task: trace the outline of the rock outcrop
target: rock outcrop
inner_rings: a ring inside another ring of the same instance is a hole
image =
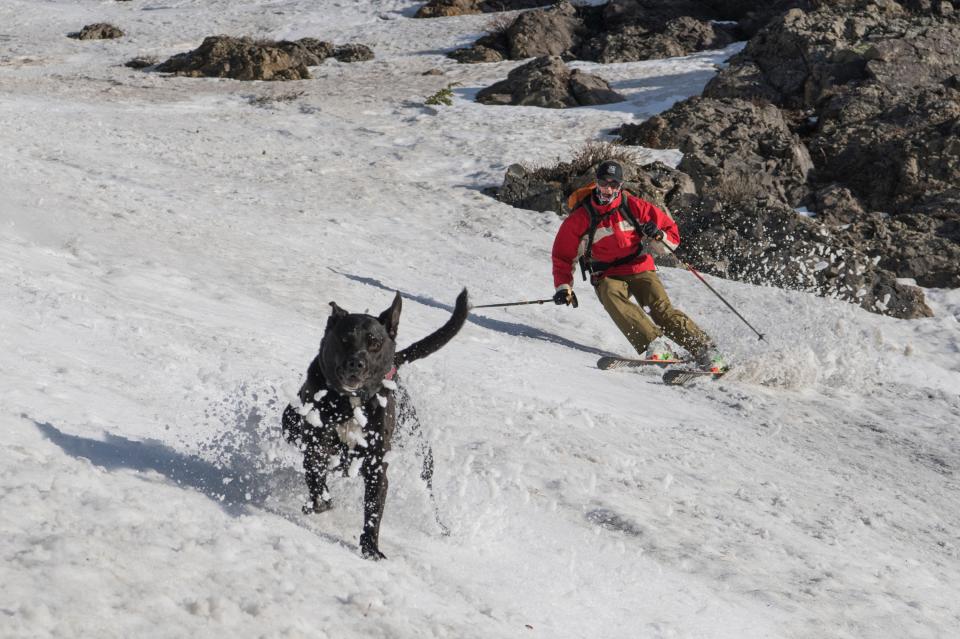
[[[97,23],[84,26],[79,32],[69,34],[68,37],[81,40],[106,39],[112,39],[119,38],[124,36],[124,32],[116,26],[106,23]]]
[[[174,56],[155,67],[157,71],[192,77],[221,77],[242,80],[263,80],[274,81],[307,79],[311,77],[307,67],[319,65],[329,57],[348,62],[373,59],[373,51],[364,45],[353,44],[337,46],[314,38],[305,38],[295,41],[265,41],[242,37],[221,36],[208,36],[196,50]]]
[[[418,10],[414,16],[416,18],[433,18],[521,10],[553,4],[556,0],[430,0]]]
[[[558,56],[545,56],[536,59],[511,71],[506,79],[482,90],[477,94],[476,101],[486,104],[499,105],[537,106],[547,108],[563,108],[614,103],[625,100],[622,96],[613,91],[603,79],[576,69],[571,71]]]
[[[624,142],[656,148],[678,148],[685,153],[679,169],[689,174],[697,187],[699,203],[687,220],[687,250],[698,254],[705,269],[752,281],[761,277],[759,257],[748,249],[753,246],[781,245],[782,264],[767,256],[763,263],[772,284],[776,272],[786,285],[804,286],[802,265],[806,255],[833,255],[856,275],[836,269],[829,260],[820,261],[814,279],[820,292],[854,300],[869,309],[906,318],[930,314],[918,290],[900,282],[908,279],[929,287],[960,287],[960,56],[960,3],[880,0],[840,0],[830,3],[800,3],[765,25],[707,86],[702,97],[684,101],[646,122],[621,127]],[[793,212],[801,206],[813,212],[813,219]],[[815,228],[798,243],[798,230]],[[785,226],[793,229],[789,238],[776,230]],[[740,247],[731,251],[709,247]]]
[[[507,26],[481,37],[470,47],[453,51],[448,55],[461,62],[484,62],[505,59],[519,60],[534,56],[557,55],[565,58],[602,62],[624,62],[684,55],[693,51],[721,48],[734,41],[738,29],[734,26],[710,22],[725,13],[710,8],[707,4],[693,1],[642,0],[613,0],[605,5],[575,5],[563,0],[553,6],[523,13]]]

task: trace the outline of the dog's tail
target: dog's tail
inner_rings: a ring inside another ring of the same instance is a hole
[[[395,354],[395,365],[397,366],[423,358],[437,351],[453,338],[462,327],[468,315],[469,310],[467,289],[465,287],[457,298],[453,314],[449,320],[440,328],[432,334],[404,349]]]

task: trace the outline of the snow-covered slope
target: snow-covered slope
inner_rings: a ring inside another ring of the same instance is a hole
[[[700,89],[729,51],[647,63],[590,66],[631,99],[628,104],[563,111],[477,106],[469,98],[516,64],[458,66],[441,55],[480,33],[489,16],[413,21],[414,2],[193,0],[112,2],[7,0],[0,6],[0,323],[0,637],[949,637],[960,627],[960,485],[960,293],[928,290],[935,318],[906,322],[871,315],[853,306],[804,294],[712,280],[769,339],[761,343],[688,272],[661,270],[672,299],[719,339],[737,368],[721,382],[666,388],[654,371],[602,372],[592,367],[599,352],[628,352],[628,345],[583,285],[579,310],[546,306],[477,311],[450,346],[402,371],[436,454],[435,492],[451,537],[439,535],[411,445],[394,457],[381,546],[389,561],[368,563],[356,552],[361,520],[359,479],[333,482],[337,510],[310,518],[298,514],[303,489],[297,453],[279,439],[278,416],[315,352],[332,299],[351,311],[380,312],[398,289],[405,297],[399,341],[406,346],[442,324],[462,286],[477,304],[551,296],[549,252],[557,216],[513,209],[480,194],[511,162],[550,163],[626,120],[645,117]],[[313,81],[277,84],[160,77],[119,66],[134,55],[179,53],[213,33],[364,42],[378,54],[373,62],[316,66]],[[64,35],[97,21],[113,22],[129,34],[118,41],[79,42]],[[419,107],[426,95],[458,81],[456,104],[435,111]],[[676,162],[676,154],[649,151],[647,157]]]

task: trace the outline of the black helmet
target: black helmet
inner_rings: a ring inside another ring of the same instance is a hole
[[[617,162],[613,160],[606,160],[597,167],[595,175],[598,181],[609,180],[615,180],[622,183],[624,180],[624,174],[622,166]]]

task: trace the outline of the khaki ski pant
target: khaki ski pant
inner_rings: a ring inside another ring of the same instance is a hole
[[[643,355],[651,342],[661,335],[665,335],[693,355],[713,345],[710,338],[684,313],[673,307],[655,271],[647,271],[624,276],[612,276],[602,278],[596,288],[597,295],[606,311],[639,354]],[[632,294],[639,306],[630,300]],[[642,307],[650,308],[648,315]]]

